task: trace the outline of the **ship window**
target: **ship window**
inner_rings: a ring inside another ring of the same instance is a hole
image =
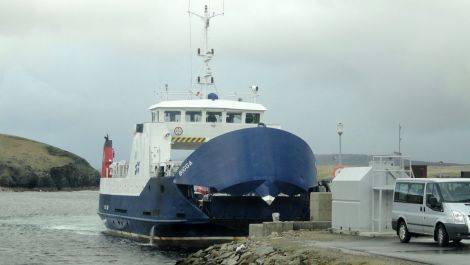
[[[152,122],[155,122],[155,112],[152,112]]]
[[[206,115],[206,122],[211,122],[218,123],[222,122],[222,112],[207,112]]]
[[[202,111],[186,111],[185,116],[185,121],[188,122],[201,122],[202,120]]]
[[[228,112],[226,118],[226,123],[241,123],[242,121],[242,115],[243,114],[239,113]]]
[[[258,113],[246,113],[245,123],[252,124],[256,124],[260,122],[260,114]]]
[[[179,111],[165,111],[165,122],[180,122],[181,120],[181,112]]]

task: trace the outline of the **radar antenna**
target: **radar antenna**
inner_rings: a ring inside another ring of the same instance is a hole
[[[207,4],[204,7],[204,14],[202,15],[195,13],[190,10],[188,10],[189,15],[194,15],[202,19],[204,26],[204,44],[202,50],[198,47],[197,54],[202,60],[204,66],[203,75],[197,77],[197,84],[201,85],[202,91],[196,94],[202,98],[206,97],[207,93],[207,88],[211,86],[215,86],[214,79],[212,74],[212,70],[209,64],[212,59],[214,55],[214,49],[209,49],[208,38],[208,33],[210,24],[210,20],[215,17],[220,15],[224,15],[224,10],[220,13],[214,13],[210,14],[210,11]]]

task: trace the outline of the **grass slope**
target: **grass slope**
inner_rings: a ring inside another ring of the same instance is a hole
[[[40,170],[49,170],[53,167],[61,166],[74,162],[76,156],[72,154],[54,147],[38,142],[14,136],[0,134],[0,161],[20,166],[30,166],[35,169]],[[56,149],[61,151],[55,153]]]
[[[90,166],[88,162],[82,158],[72,153],[46,144],[23,138],[9,135],[0,134],[0,186],[16,188],[47,188],[54,189],[73,188],[97,186],[99,179],[98,172]]]

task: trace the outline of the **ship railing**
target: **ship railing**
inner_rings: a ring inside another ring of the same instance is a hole
[[[372,219],[371,228],[373,232],[382,232],[384,228],[385,230],[390,228],[386,225],[391,223],[391,212],[389,207],[387,206],[392,199],[395,187],[395,183],[397,178],[409,177],[413,178],[414,176],[411,167],[411,161],[409,157],[398,155],[377,155],[372,158],[370,165],[375,172],[371,178],[372,195],[371,206],[371,215]]]
[[[157,93],[157,97],[161,100],[178,100],[185,99],[187,100],[208,98],[201,93],[196,91],[189,90],[187,91],[182,90],[180,91],[165,91]],[[234,100],[239,101],[251,102],[255,102],[257,97],[260,95],[251,93],[227,92],[213,92],[218,95],[220,99]]]
[[[180,167],[182,163],[182,161],[168,161],[166,162],[162,162],[157,165],[155,164],[151,164],[150,167],[150,172],[153,173],[157,174],[157,176],[165,176],[165,177],[169,176],[173,176],[176,174]]]
[[[127,161],[122,160],[122,161],[113,162],[110,166],[110,168],[111,176],[114,178],[125,178],[127,175],[129,167],[129,165]]]
[[[167,174],[167,176],[172,176],[176,175],[177,172],[181,166],[181,165],[183,161],[171,161],[169,162],[170,166],[170,170]]]
[[[282,128],[280,124],[266,124],[266,127],[270,128],[281,129]]]
[[[411,178],[412,176],[411,165],[411,161],[409,157],[398,155],[377,155],[372,157],[372,161],[368,164],[376,171],[386,171],[391,172],[389,171],[405,172],[409,174]]]

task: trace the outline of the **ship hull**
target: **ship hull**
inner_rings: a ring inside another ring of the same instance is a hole
[[[205,224],[163,224],[159,222],[126,219],[123,217],[111,217],[104,215],[100,215],[105,222],[107,229],[104,233],[108,235],[121,237],[148,244],[158,247],[170,247],[185,248],[189,249],[194,248],[204,248],[210,245],[214,244],[230,242],[236,240],[246,239],[246,234],[239,231],[235,231],[222,226],[207,223]],[[124,228],[115,226],[113,222],[120,222],[127,222],[128,227]],[[153,227],[154,235],[151,232]]]
[[[100,193],[98,213],[103,220],[110,234],[121,236],[152,243],[159,246],[202,247],[209,244],[248,237],[249,223],[259,223],[272,220],[273,213],[279,213],[281,221],[300,221],[309,219],[309,193],[315,185],[316,170],[314,156],[308,145],[298,137],[282,130],[265,128],[251,128],[231,132],[212,139],[193,152],[183,163],[179,171],[172,177],[151,177],[142,191],[138,196],[108,194]],[[205,195],[195,193],[195,186],[204,186],[210,192]],[[274,200],[268,201],[262,199],[271,195]]]

